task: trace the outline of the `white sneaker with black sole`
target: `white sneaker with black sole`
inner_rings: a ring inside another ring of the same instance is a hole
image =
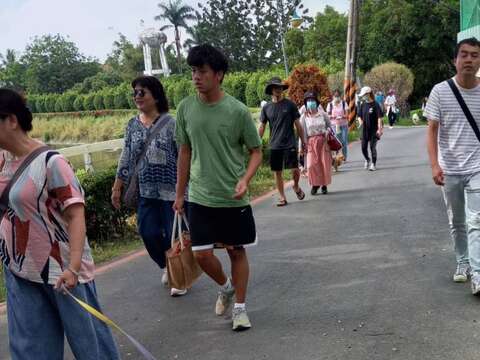
[[[374,163],[371,163],[369,167],[369,171],[376,171],[376,167]]]

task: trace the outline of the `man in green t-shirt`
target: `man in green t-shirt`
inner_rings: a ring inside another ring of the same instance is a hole
[[[187,97],[179,105],[177,111],[176,139],[180,147],[177,174],[177,192],[174,209],[182,214],[184,210],[184,195],[188,184],[188,213],[192,246],[196,258],[201,268],[221,287],[215,309],[216,315],[223,315],[236,297],[232,312],[233,330],[237,331],[249,329],[251,325],[245,309],[245,303],[249,272],[249,264],[244,246],[256,243],[256,233],[255,224],[247,193],[249,183],[262,161],[261,142],[250,113],[247,107],[221,89],[221,84],[228,67],[227,58],[217,49],[209,45],[192,47],[186,60],[192,69],[192,81],[199,94]],[[232,278],[227,277],[218,258],[214,254],[213,250],[216,243],[223,243],[231,260]],[[245,146],[250,154],[248,164],[246,168]]]

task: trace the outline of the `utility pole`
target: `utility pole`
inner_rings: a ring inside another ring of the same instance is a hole
[[[354,124],[357,114],[355,94],[357,89],[356,82],[356,70],[357,60],[358,42],[359,36],[358,32],[359,24],[359,0],[350,0],[350,8],[348,22],[347,44],[346,49],[345,71],[344,88],[344,96],[349,109],[349,124],[350,128]]]

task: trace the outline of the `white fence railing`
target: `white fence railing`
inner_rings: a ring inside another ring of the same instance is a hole
[[[83,156],[84,162],[84,168],[88,171],[94,170],[93,166],[92,157],[92,153],[109,151],[111,152],[118,151],[123,149],[124,143],[124,139],[116,139],[107,141],[88,144],[81,145],[58,149],[58,151],[66,157]]]

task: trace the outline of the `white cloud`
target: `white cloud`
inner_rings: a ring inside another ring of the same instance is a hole
[[[23,51],[26,45],[36,36],[59,33],[76,43],[82,53],[88,56],[94,56],[103,60],[112,48],[112,44],[118,37],[119,32],[123,33],[129,40],[137,42],[138,34],[141,30],[140,20],[144,19],[146,27],[164,25],[153,20],[153,17],[159,13],[158,0],[54,0],[2,0],[0,12],[1,35],[0,40],[0,53],[4,53],[7,48],[12,48],[18,51]],[[305,6],[310,9],[310,16],[322,10],[326,4],[332,5],[341,11],[346,11],[348,0],[339,0],[335,1],[325,0],[304,0]],[[194,0],[185,0],[185,3],[195,7],[198,1]],[[169,42],[173,42],[173,32],[167,32]]]

